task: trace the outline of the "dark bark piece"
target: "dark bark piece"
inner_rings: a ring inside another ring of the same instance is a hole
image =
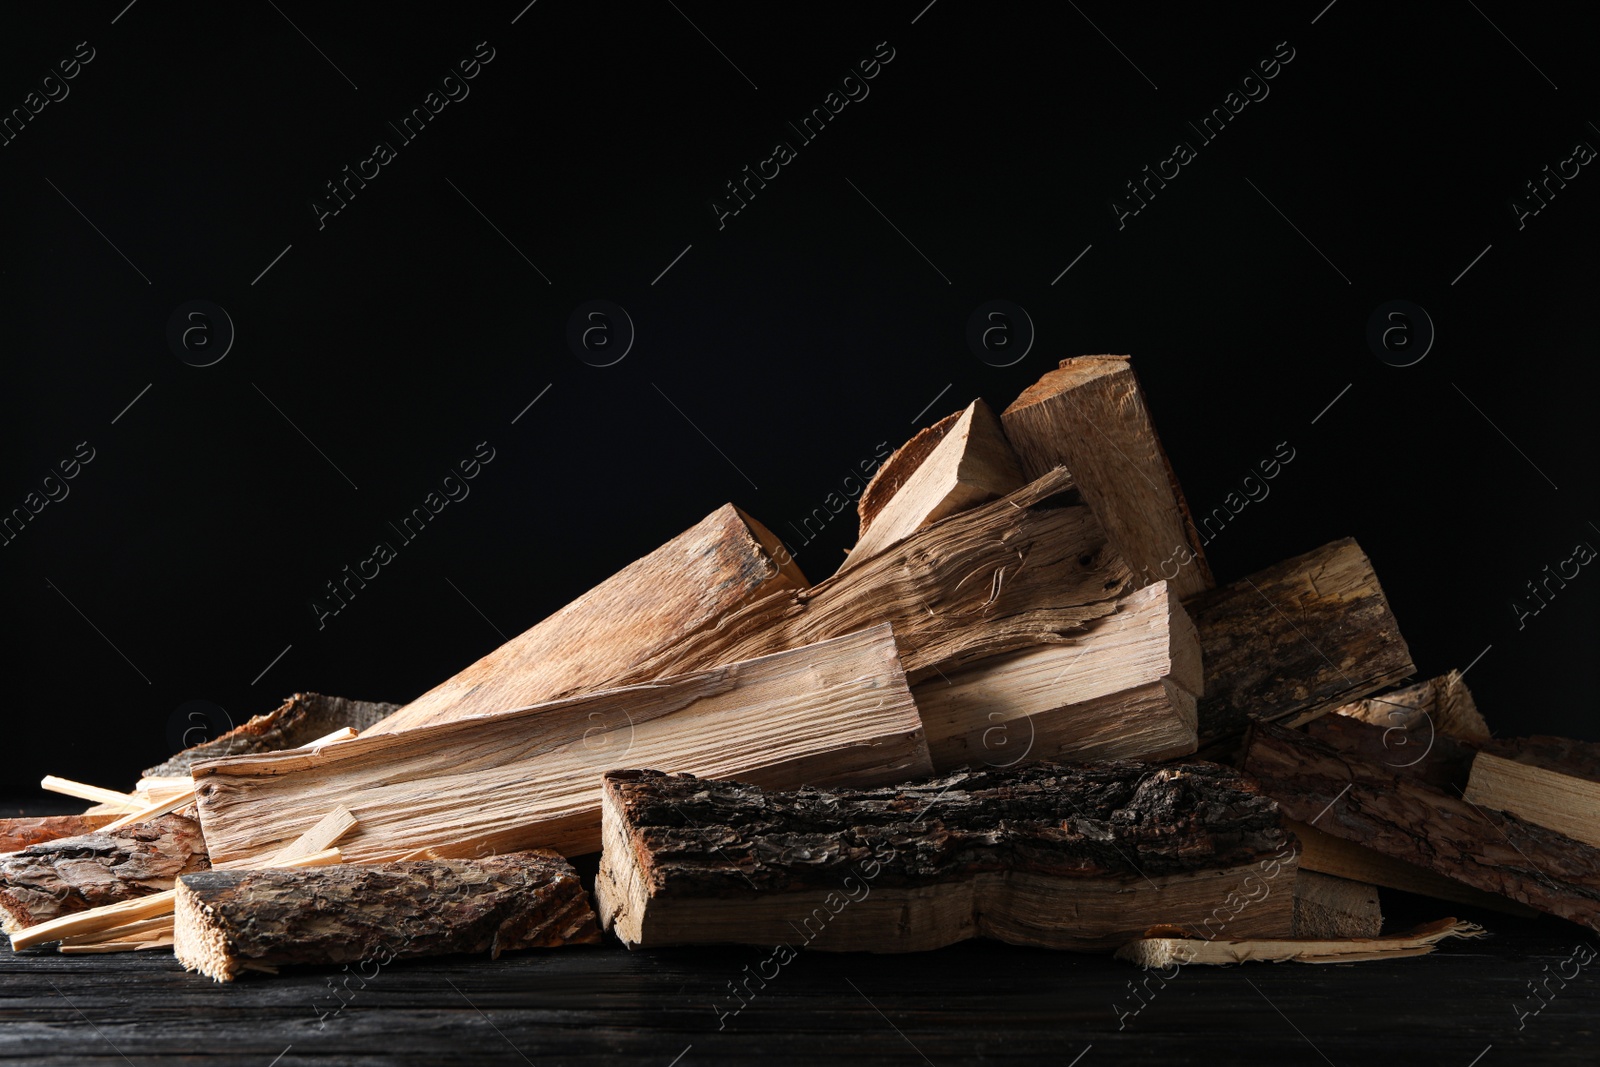
[[[1027,477],[1035,477],[1060,464],[1072,472],[1087,502],[1100,519],[1115,550],[1127,561],[1139,586],[1168,579],[1182,597],[1210,588],[1214,582],[1203,551],[1201,533],[1195,526],[1175,474],[1153,426],[1141,388],[1128,356],[1096,355],[1066,359],[1023,392],[1002,414],[1002,423]]]
[[[179,875],[207,870],[210,865],[198,820],[176,813],[109,832],[96,832],[34,845],[0,859],[0,916],[7,934],[74,912],[128,900],[173,888]]]
[[[1466,787],[1475,754],[1474,749],[1456,739],[1434,731],[1426,718],[1408,727],[1383,727],[1343,715],[1324,715],[1306,725],[1306,734],[1345,753],[1448,792],[1458,792]]]
[[[1600,930],[1600,850],[1508,814],[1486,811],[1463,799],[1342,752],[1299,732],[1269,724],[1255,723],[1248,742],[1245,769],[1259,780],[1263,791],[1277,800],[1288,818],[1313,824],[1316,828],[1472,886]]]
[[[731,503],[591,589],[551,615],[409,703],[366,733],[384,735],[482,714],[499,712],[626,684],[625,676],[638,681],[637,666],[691,635],[718,626],[725,615],[746,604],[781,592],[805,589],[809,583],[775,536]]]
[[[118,815],[109,813],[0,819],[0,853],[16,852],[33,845],[92,832],[117,819]]]
[[[1272,721],[1292,716],[1301,721],[1383,688],[1414,672],[1410,654],[1368,559],[1353,539],[1345,538],[1184,602],[1199,634],[1207,689],[1199,704],[1200,746],[1241,735],[1252,719]]]
[[[890,621],[908,678],[914,683],[973,660],[1057,640],[1116,610],[1116,599],[1134,588],[1126,565],[1109,547],[1096,517],[1078,499],[1070,473],[1058,468],[1006,497],[943,518],[884,552],[807,589],[768,596],[723,618],[715,628],[692,634],[630,673],[620,684],[638,684],[790,649]]]
[[[348,726],[362,732],[398,709],[397,704],[364,702],[314,693],[296,693],[271,712],[253,717],[247,722],[215,738],[184,750],[163,763],[144,770],[145,777],[188,776],[193,763],[226,756],[261,753],[299,747]]]
[[[608,771],[603,806],[605,849],[596,886],[602,921],[630,945],[730,942],[766,945],[796,940],[826,950],[917,951],[976,936],[1054,948],[1109,949],[1132,939],[1157,919],[1216,934],[1219,921],[1235,936],[1289,933],[1295,845],[1274,804],[1237,770],[1197,761],[1163,766],[1134,760],[1074,765],[1032,763],[1005,770],[973,768],[903,786],[872,789],[768,792],[747,784],[646,771]],[[1253,873],[1268,889],[1226,918],[1218,904]]]
[[[181,877],[176,893],[174,920],[174,952],[186,968],[228,982],[246,970],[273,972],[282,965],[369,962],[379,966],[398,958],[487,952],[494,958],[504,951],[598,942],[595,916],[577,873],[557,854],[539,849],[472,860],[418,860],[371,866],[341,865],[307,869],[208,872]]]

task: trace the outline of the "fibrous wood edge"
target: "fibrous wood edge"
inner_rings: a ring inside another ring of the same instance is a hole
[[[1491,813],[1459,797],[1350,756],[1300,733],[1265,723],[1255,723],[1251,730],[1244,767],[1282,807],[1286,816],[1488,892],[1496,893],[1595,929],[1600,929],[1600,850],[1503,812]]]
[[[370,738],[626,684],[625,674],[638,681],[636,667],[677,643],[718,624],[724,616],[755,599],[808,588],[804,577],[774,535],[730,503],[414,700],[363,733]]]
[[[1025,483],[1020,466],[992,409],[981,399],[973,401],[960,415],[940,441],[879,508],[869,528],[864,529],[841,570],[854,567],[905,539],[917,530],[944,517],[1017,490]]]
[[[957,411],[920,430],[878,467],[858,499],[857,508],[859,522],[858,539],[866,535],[882,508],[920,467],[929,454],[936,448],[964,412]]]
[[[1125,563],[1110,550],[1095,515],[1076,497],[1071,474],[1058,468],[1006,497],[949,516],[928,526],[888,550],[801,592],[777,592],[730,614],[714,628],[688,637],[642,665],[626,679],[629,685],[798,647],[885,622],[892,623],[906,673],[915,682],[974,659],[1066,639],[1093,619],[1114,611],[1117,598],[1133,588]]]
[[[371,727],[397,709],[398,705],[359,701],[313,693],[295,693],[273,711],[252,717],[249,721],[213,739],[188,748],[164,762],[143,771],[146,778],[165,778],[187,776],[193,763],[207,759],[295,748],[313,741],[345,726],[361,731]]]
[[[1402,730],[1422,738],[1435,733],[1470,742],[1484,742],[1490,740],[1490,732],[1459,672],[1452,669],[1448,674],[1334,708],[1333,713],[1391,729]],[[1292,727],[1300,724],[1292,721],[1285,724]]]
[[[1275,720],[1324,711],[1377,691],[1414,672],[1410,654],[1369,560],[1353,539],[1344,538],[1183,602],[1198,630],[1206,673],[1205,693],[1199,704],[1201,746],[1242,734],[1252,719]]]
[[[199,821],[180,814],[168,814],[146,823],[108,832],[103,830],[36,844],[0,858],[0,914],[5,932],[10,934],[57,917],[170,889],[179,875],[205,869],[209,864]]]
[[[924,732],[895,652],[894,636],[886,624],[822,643],[673,679],[383,736],[368,735],[315,751],[211,761],[195,768],[201,815],[215,868],[248,867],[311,825],[335,804],[346,803],[361,821],[342,846],[352,862],[384,862],[432,846],[436,854],[459,856],[545,846],[573,856],[599,850],[601,772],[641,761],[715,775],[736,774],[777,788],[806,782],[874,784],[931,771]]]
[[[560,855],[537,849],[477,859],[407,861],[380,865],[334,867],[310,870],[214,871],[182,878],[176,891],[174,950],[180,964],[224,983],[247,971],[275,972],[280,966],[371,961],[381,965],[398,958],[485,952],[496,958],[503,951],[592,943],[599,939],[594,913],[578,876]]]
[[[1143,393],[1127,355],[1094,355],[1066,359],[1023,392],[1000,416],[1026,476],[1036,477],[1054,466],[1065,465],[1074,475],[1087,503],[1097,512],[1113,546],[1127,560],[1139,585],[1162,579],[1171,581],[1182,597],[1197,594],[1214,584],[1198,532],[1175,474],[1153,426]]]
[[[1307,870],[1303,857],[1294,888],[1293,934],[1298,939],[1372,938],[1380,935],[1383,918],[1378,893],[1374,885]]]
[[[1163,969],[1181,964],[1226,965],[1249,962],[1346,963],[1400,958],[1431,953],[1439,942],[1449,938],[1475,939],[1487,935],[1482,927],[1447,917],[1405,933],[1387,936],[1320,939],[1293,938],[1218,940],[1153,936],[1133,941],[1116,950],[1115,957],[1143,967]]]
[[[1504,811],[1592,846],[1600,846],[1600,745],[1552,737],[1534,737],[1485,743],[1473,761],[1464,794],[1466,800],[1481,807]]]
[[[1281,935],[1290,932],[1294,841],[1278,824],[1277,810],[1237,771],[1203,763],[1167,765],[1117,761],[1085,765],[1025,764],[1013,769],[971,769],[907,785],[874,789],[765,792],[747,784],[646,771],[611,771],[606,778],[604,849],[595,889],[602,923],[630,947],[713,943],[780,944],[834,951],[917,952],[976,936],[1057,949],[1111,949],[1144,931],[1151,914],[1164,914],[1199,931]]]
[[[34,845],[93,832],[113,821],[117,816],[110,813],[0,819],[0,854],[20,851]]]
[[[1063,641],[987,659],[926,678],[912,689],[920,708],[935,769],[948,770],[968,763],[1007,767],[1024,759],[1048,760],[1134,758],[1166,759],[1196,751],[1196,695],[1204,685],[1199,643],[1193,624],[1162,581],[1121,597],[1113,612],[1089,623],[1081,633]]]
[[[1333,836],[1313,826],[1292,820],[1285,821],[1301,843],[1300,866],[1302,872],[1316,872],[1467,906],[1525,918],[1537,916],[1540,912],[1521,903],[1497,894],[1479,890],[1426,869],[1370,849],[1356,842]]]

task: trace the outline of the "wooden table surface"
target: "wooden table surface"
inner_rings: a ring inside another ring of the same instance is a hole
[[[1521,920],[1474,914],[1496,932],[1487,941],[1447,943],[1432,956],[1390,962],[1324,966],[1284,964],[1182,970],[1135,1015],[1130,987],[1143,973],[1111,959],[974,942],[909,956],[801,953],[735,1015],[719,1019],[717,1007],[731,1007],[727,985],[769,955],[765,950],[733,948],[628,952],[615,944],[484,959],[393,962],[367,980],[348,978],[343,1010],[328,986],[348,976],[330,968],[220,985],[184,972],[168,954],[152,953],[65,958],[45,950],[0,956],[0,1059],[38,1064],[191,1063],[253,1065],[427,1063],[539,1064],[871,1063],[936,1064],[1007,1062],[1065,1064],[1373,1064],[1498,1067],[1507,1064],[1598,1062],[1594,1031],[1600,1012],[1599,960],[1564,985],[1552,978],[1543,1010],[1519,1020],[1517,1010],[1536,1006],[1527,984],[1553,974],[1581,940],[1593,946],[1595,937],[1556,919]],[[1423,901],[1417,918],[1444,912]]]

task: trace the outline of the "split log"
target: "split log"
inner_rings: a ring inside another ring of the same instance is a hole
[[[496,958],[504,951],[598,942],[594,913],[577,873],[559,855],[545,851],[522,851],[474,860],[410,861],[373,866],[338,866],[308,870],[214,871],[182,877],[176,892],[174,953],[185,967],[225,983],[248,971],[274,973],[284,965],[368,962],[381,966],[394,959],[485,952]]]
[[[708,668],[851,633],[884,622],[892,623],[905,670],[914,683],[972,660],[1055,641],[1114,611],[1117,598],[1134,589],[1126,565],[1108,546],[1097,518],[1078,498],[1070,472],[1059,468],[1001,499],[943,518],[885,551],[808,589],[766,597],[728,615],[714,628],[689,635],[629,674],[627,684]]]
[[[1492,815],[1478,806],[1383,767],[1360,760],[1297,732],[1266,723],[1255,723],[1249,740],[1245,768],[1292,818],[1491,893],[1499,894],[1600,931],[1600,850],[1503,812]]]
[[[606,775],[603,854],[595,888],[602,923],[631,947],[727,942],[840,951],[905,952],[931,949],[975,936],[1058,949],[1109,950],[1139,935],[1155,913],[1209,933],[1218,921],[1233,933],[1282,935],[1289,932],[1295,849],[1273,804],[1231,768],[1196,762],[1172,765],[1119,761],[1078,765],[1031,763],[1008,770],[967,770],[917,783],[869,790],[766,792],[754,785],[645,771],[612,771]]]
[[[1464,799],[1482,807],[1512,813],[1522,819],[1600,848],[1600,744],[1546,736],[1483,742],[1472,765]]]
[[[249,721],[213,739],[188,748],[162,763],[143,771],[146,778],[187,777],[193,763],[225,756],[266,752],[300,747],[345,727],[360,731],[368,729],[397,709],[398,705],[357,701],[314,693],[295,693],[273,711],[252,717]]]
[[[1002,414],[1003,427],[1028,477],[1036,477],[1061,464],[1072,472],[1085,500],[1097,513],[1115,550],[1128,562],[1139,586],[1163,579],[1171,581],[1181,597],[1191,596],[1211,587],[1213,580],[1201,546],[1202,540],[1154,427],[1127,355],[1068,358],[1021,394]]]
[[[1411,657],[1368,558],[1352,539],[1345,538],[1184,602],[1200,636],[1207,686],[1198,708],[1201,747],[1242,734],[1252,719],[1271,721],[1291,717],[1298,723],[1388,686],[1414,672]]]
[[[384,862],[431,846],[437,855],[471,856],[523,848],[550,847],[572,856],[600,848],[600,775],[606,768],[646,763],[741,777],[779,788],[815,783],[877,784],[931,771],[926,741],[887,625],[827,642],[687,676],[382,736],[369,735],[323,748],[207,762],[194,767],[200,812],[215,868],[246,868],[281,847],[337,804],[348,804],[361,823],[340,845],[351,862]]]
[[[1301,843],[1299,866],[1302,874],[1315,872],[1410,893],[1456,904],[1527,918],[1538,916],[1536,910],[1500,895],[1479,890],[1418,866],[1375,851],[1355,842],[1334,836],[1305,823],[1287,820],[1286,824]]]
[[[1382,912],[1377,890],[1372,885],[1307,870],[1303,855],[1300,868],[1294,883],[1293,928],[1295,938],[1333,939],[1338,938],[1373,938],[1381,934]]]
[[[536,625],[406,705],[364,733],[384,735],[479,714],[502,711],[625,683],[623,677],[633,672],[631,680],[651,680],[664,672],[641,678],[633,669],[677,642],[718,625],[724,616],[750,601],[807,588],[808,583],[776,537],[731,503],[587,592]]]
[[[1164,759],[1196,751],[1196,696],[1203,684],[1198,638],[1186,614],[1162,581],[1123,597],[1114,613],[1095,621],[1081,636],[986,660],[923,681],[913,689],[922,716],[935,769],[950,770],[968,763],[1007,767],[1026,758],[1047,760],[1133,758]]]
[[[114,814],[85,814],[24,818],[0,819],[0,854],[20,851],[32,845],[85,834],[99,829],[116,818]]]
[[[1405,933],[1385,937],[1320,939],[1283,938],[1216,941],[1167,936],[1159,929],[1146,937],[1121,947],[1114,956],[1146,968],[1164,968],[1190,964],[1225,965],[1248,962],[1344,963],[1383,960],[1430,954],[1438,943],[1449,938],[1477,939],[1487,934],[1481,927],[1448,917]]]
[[[920,430],[877,468],[857,501],[857,508],[859,524],[858,537],[865,535],[881,510],[900,490],[941,442],[963,412],[957,411]]]
[[[842,569],[861,564],[936,520],[1015,491],[1025,483],[1017,460],[993,411],[980,398],[963,410],[934,447],[906,477],[889,499],[880,503],[869,524],[864,518],[861,532]]]
[[[7,935],[64,915],[172,889],[178,875],[208,869],[206,846],[199,822],[181,814],[169,814],[148,822],[109,832],[99,831],[34,845],[9,855],[0,856],[0,920]]]
[[[1445,675],[1335,708],[1333,713],[1390,729],[1397,729],[1419,738],[1439,734],[1470,742],[1489,741],[1490,732],[1459,672],[1452,671]]]

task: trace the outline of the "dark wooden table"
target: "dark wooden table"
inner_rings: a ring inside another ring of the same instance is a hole
[[[1353,966],[1267,965],[1185,969],[1138,1011],[1130,986],[1143,972],[1106,958],[976,943],[910,956],[800,954],[733,1016],[728,986],[770,953],[739,948],[630,952],[614,945],[479,959],[393,962],[368,979],[329,968],[222,985],[185,973],[169,955],[154,953],[67,958],[44,951],[0,956],[0,1058],[43,1064],[143,1062],[270,1065],[419,1063],[578,1064],[926,1063],[1175,1064],[1436,1064],[1456,1067],[1600,1062],[1594,1031],[1600,1012],[1599,960],[1564,985],[1551,979],[1547,1007],[1520,1021],[1516,1009],[1537,1006],[1527,984],[1555,972],[1577,943],[1596,939],[1566,922],[1474,915],[1496,932],[1488,941],[1448,943],[1430,957]],[[1390,911],[1437,917],[1439,906],[1396,896],[1385,901]],[[329,988],[343,982],[342,1002]]]

